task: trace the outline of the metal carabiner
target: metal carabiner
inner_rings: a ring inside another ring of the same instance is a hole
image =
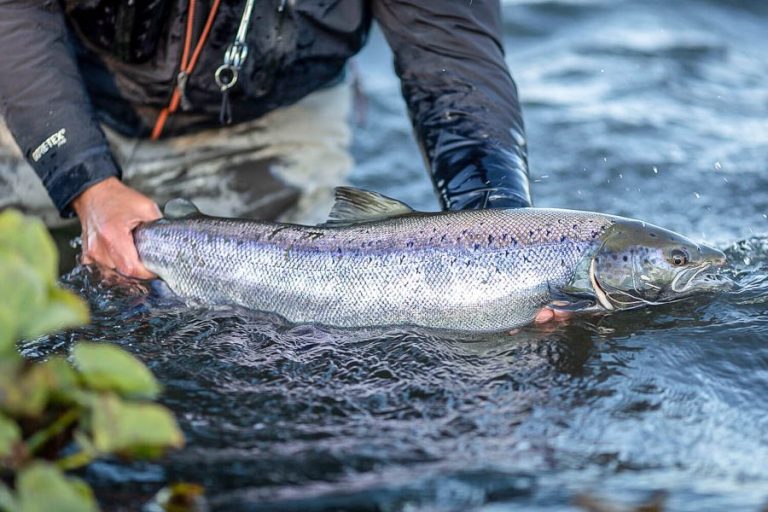
[[[222,92],[226,91],[233,87],[237,83],[238,77],[238,69],[227,64],[225,64],[220,66],[216,69],[214,77],[217,84]]]

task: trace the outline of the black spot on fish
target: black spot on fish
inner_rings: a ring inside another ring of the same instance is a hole
[[[414,242],[413,241],[409,241],[406,243],[406,247],[410,249],[411,248],[413,248],[414,244]]]
[[[561,243],[566,241],[567,237],[564,235],[563,235],[560,237],[560,241]]]
[[[534,236],[534,232],[533,230],[529,230],[529,236],[532,238]]]
[[[474,250],[476,251],[480,248],[480,244],[479,243],[475,243],[473,246]]]
[[[655,238],[657,235],[654,233],[649,233],[650,236]]]
[[[599,232],[595,231],[592,232],[592,237],[593,239],[597,237],[599,234]]]
[[[523,259],[525,263],[529,263],[532,261],[528,258],[529,257],[524,255],[523,258]]]
[[[284,230],[288,228],[288,226],[283,226],[276,228],[267,238],[268,240],[272,240],[277,234]]]
[[[492,244],[494,239],[493,235],[490,235],[489,233],[488,238],[488,244],[490,245]]]
[[[626,262],[628,261],[628,258],[625,254],[623,257],[623,261]]]
[[[443,242],[445,242],[447,239],[447,235],[443,234],[445,235],[442,235],[440,240]]]
[[[546,236],[550,236],[551,235],[551,231],[552,230],[548,229],[546,231]]]

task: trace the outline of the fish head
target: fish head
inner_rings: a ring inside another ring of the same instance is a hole
[[[590,261],[588,272],[589,282],[599,304],[605,309],[614,310],[629,309],[645,305],[672,302],[699,293],[719,289],[724,284],[717,271],[726,263],[725,254],[719,250],[692,241],[681,235],[653,225],[629,219],[618,219],[603,233],[603,242]]]

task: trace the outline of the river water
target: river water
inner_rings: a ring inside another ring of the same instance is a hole
[[[147,363],[165,386],[162,401],[176,413],[189,445],[161,462],[124,465],[108,461],[93,465],[85,475],[114,508],[135,509],[164,482],[183,480],[203,483],[213,510],[339,510],[434,511],[577,510],[578,496],[630,507],[664,495],[669,510],[759,510],[768,505],[768,92],[768,3],[747,1],[532,1],[505,2],[503,9],[507,59],[520,89],[527,125],[533,192],[536,205],[594,210],[640,218],[725,248],[738,289],[718,296],[601,317],[577,318],[567,324],[472,340],[416,330],[347,331],[311,326],[292,326],[270,316],[227,309],[192,308],[140,286],[108,286],[81,268],[62,278],[65,284],[85,294],[94,312],[91,326],[26,345],[25,353],[37,357],[66,350],[76,338],[111,341],[127,348]],[[357,62],[368,99],[366,125],[356,127],[354,184],[395,196],[425,210],[438,208],[411,133],[386,46],[377,32]]]

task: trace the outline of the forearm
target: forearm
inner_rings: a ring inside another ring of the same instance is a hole
[[[26,158],[38,174],[58,209],[65,215],[72,215],[71,201],[90,186],[112,176],[120,176],[120,171],[112,156],[96,119],[76,64],[63,15],[57,2],[0,0],[0,47],[4,48],[4,55],[0,62],[0,112]]]
[[[504,61],[500,38],[500,13],[498,1],[477,0],[471,4],[451,1],[427,3],[404,0],[379,0],[374,3],[374,11],[395,54],[395,63],[416,135],[444,207],[450,209],[531,206],[528,184],[527,153],[522,117],[516,88]]]

